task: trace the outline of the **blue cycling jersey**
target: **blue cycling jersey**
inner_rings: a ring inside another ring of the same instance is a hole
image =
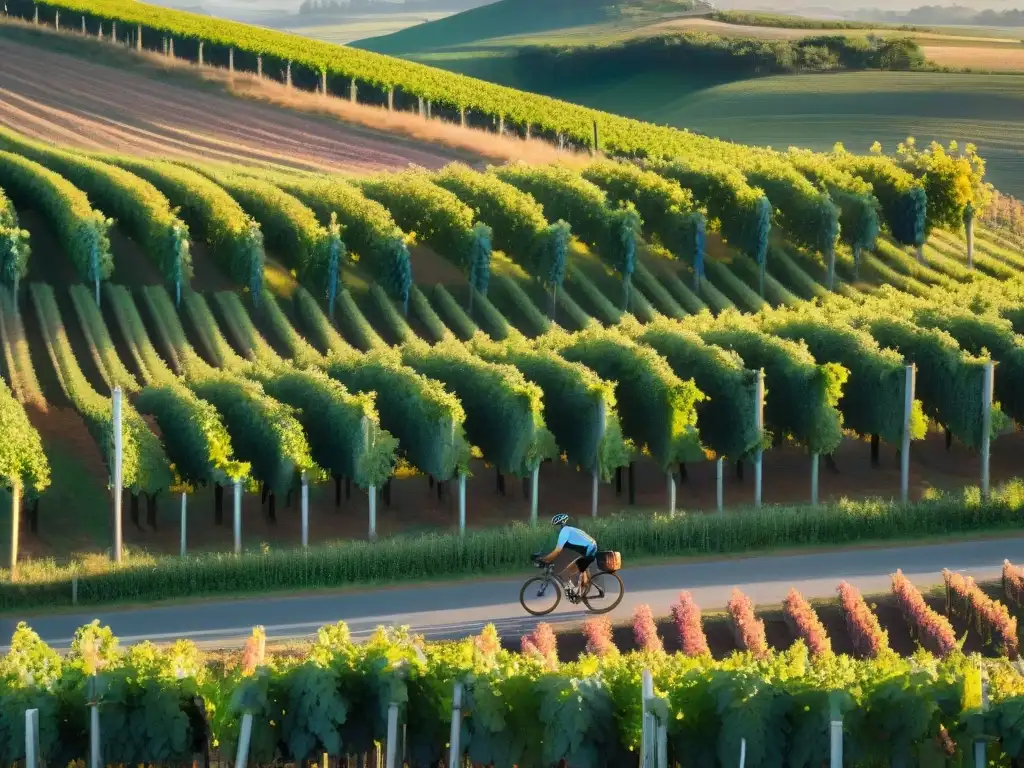
[[[556,549],[561,549],[567,546],[585,551],[587,555],[591,555],[595,553],[597,548],[597,543],[593,538],[581,530],[570,526],[564,526],[559,533]]]

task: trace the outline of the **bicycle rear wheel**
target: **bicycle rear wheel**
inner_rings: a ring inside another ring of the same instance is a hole
[[[530,579],[523,585],[520,595],[520,603],[529,614],[536,616],[543,616],[552,612],[559,605],[561,598],[561,589],[558,581],[546,576],[538,576]]]
[[[591,612],[598,614],[603,614],[611,611],[620,604],[624,596],[624,585],[617,573],[604,572],[602,571],[591,577],[587,590],[581,597],[582,601]]]

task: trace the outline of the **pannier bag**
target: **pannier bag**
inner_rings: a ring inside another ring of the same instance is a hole
[[[603,551],[598,553],[597,562],[599,569],[606,572],[615,572],[621,569],[622,563],[621,553],[614,551]]]

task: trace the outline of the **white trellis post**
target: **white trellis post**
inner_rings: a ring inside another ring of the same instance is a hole
[[[376,523],[376,486],[370,485],[368,488],[368,504],[369,526],[369,537],[372,541],[377,536]]]
[[[599,485],[599,466],[595,466],[592,476],[592,517],[598,517]],[[603,439],[606,428],[606,402],[602,399],[598,405],[598,448]]]
[[[755,418],[755,428],[759,441],[764,428],[764,372],[760,368],[756,373]],[[755,484],[754,501],[755,507],[760,507],[762,499],[762,470],[763,448],[759,442],[754,459]]]
[[[460,473],[458,477],[458,494],[459,516],[459,535],[464,537],[466,529],[466,474]]]
[[[240,479],[236,479],[234,483],[234,514],[233,519],[234,541],[234,550],[235,554],[240,554],[242,550],[241,517],[242,484]]]
[[[843,722],[837,706],[833,703],[831,707],[830,734],[830,768],[843,768]]]
[[[818,505],[819,485],[819,454],[815,452],[811,457],[811,502],[812,506]]]
[[[385,768],[397,768],[398,725],[398,705],[395,703],[390,703],[388,710],[386,746],[386,759]]]
[[[716,471],[717,511],[722,512],[724,505],[724,484],[723,480],[724,470],[724,460],[721,456],[716,459]]]
[[[182,491],[181,496],[180,523],[180,556],[185,558],[187,550],[187,491]]]
[[[990,360],[985,363],[983,376],[982,399],[982,410],[981,477],[981,494],[983,499],[988,500],[990,489],[991,414],[994,395],[994,362]]]
[[[987,765],[986,744],[984,740],[980,739],[975,741],[973,746],[974,752],[974,762],[975,768],[983,768]],[[989,705],[989,682],[987,674],[982,669],[981,674],[981,708],[983,712],[987,712]]]
[[[25,768],[38,768],[39,762],[39,750],[40,746],[39,737],[39,726],[38,709],[30,709],[25,711]]]
[[[649,669],[644,669],[642,675],[641,702],[642,722],[641,755],[640,768],[653,768],[653,757],[654,733],[655,727],[653,714],[648,711],[648,701],[653,695],[653,679]]]
[[[113,480],[114,506],[114,561],[120,564],[122,557],[122,471],[123,449],[122,410],[122,391],[120,387],[115,387],[113,391],[113,416],[112,420],[114,451],[114,476]]]
[[[539,487],[539,472],[540,464],[538,463],[533,469],[532,473],[531,488],[531,525],[536,527],[538,520],[539,498],[538,499]]]
[[[304,469],[301,476],[301,513],[302,535],[302,548],[308,548],[309,526],[309,482],[307,473]]]
[[[244,713],[242,720],[240,733],[234,768],[246,768],[251,738],[253,723],[253,715],[250,713]]]
[[[913,403],[915,398],[916,374],[916,367],[912,364],[905,368],[905,395],[903,431],[901,449],[901,499],[903,504],[907,504],[909,497],[909,459],[911,440],[911,427]]]
[[[677,491],[674,472],[670,469],[666,474],[667,478],[667,482],[669,501],[670,514],[674,514],[676,510],[676,491]]]
[[[449,744],[450,744],[448,768],[462,768],[461,732],[463,683],[456,683],[454,687],[451,724]]]
[[[90,768],[105,768],[101,759],[100,721],[98,703],[94,702],[90,704]]]

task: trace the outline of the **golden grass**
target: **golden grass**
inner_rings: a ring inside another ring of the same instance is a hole
[[[977,47],[967,46],[921,46],[926,58],[941,66],[1008,72],[1024,72],[1024,43],[1017,48],[994,48],[981,45]]]

